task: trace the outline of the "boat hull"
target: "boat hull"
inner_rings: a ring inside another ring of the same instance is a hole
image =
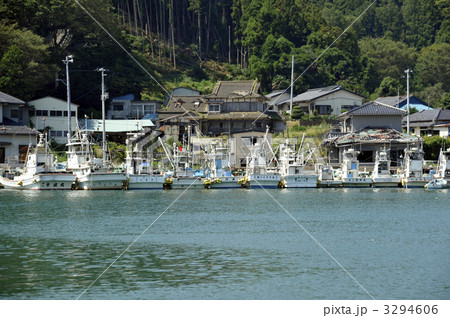
[[[343,178],[342,185],[343,183],[343,187],[347,187],[348,188],[350,187],[355,188],[359,188],[370,187],[372,184],[372,179],[370,178],[354,178],[350,177],[348,178]]]
[[[402,183],[403,187],[408,188],[424,188],[424,186],[432,180],[431,177],[407,177],[402,180]]]
[[[204,181],[202,178],[198,178],[194,177],[193,178],[187,177],[185,178],[172,178],[172,182],[169,186],[170,189],[203,189],[205,188]]]
[[[284,186],[286,188],[317,188],[318,184],[318,175],[285,175],[287,176],[283,176]]]
[[[84,175],[77,177],[77,182],[78,189],[83,190],[118,190],[123,189],[127,179],[126,175],[121,173],[89,173],[91,174]]]
[[[401,178],[381,177],[375,177],[371,180],[373,180],[373,185],[371,185],[375,188],[386,187],[401,187]]]
[[[260,174],[262,175],[255,174],[257,175],[250,174],[248,181],[250,188],[279,188],[280,186],[281,176],[279,175],[266,175]]]
[[[317,187],[320,188],[338,188],[342,187],[342,181],[336,180],[318,180]]]
[[[127,190],[161,190],[164,188],[163,185],[165,181],[165,177],[163,176],[149,175],[129,175],[128,178]]]
[[[33,190],[71,190],[75,188],[76,176],[66,173],[46,173],[20,178],[16,178],[13,180],[0,177],[0,182],[5,189]]]
[[[209,182],[205,183],[205,187],[209,189],[224,189],[237,188],[241,188],[241,184],[238,183],[239,177],[231,176],[226,176],[228,177],[223,177],[217,178],[216,182],[212,181],[210,184]]]
[[[427,189],[444,189],[446,188],[448,183],[447,180],[443,179],[437,179],[431,181],[424,186]]]

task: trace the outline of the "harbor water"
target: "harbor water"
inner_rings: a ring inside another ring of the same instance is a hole
[[[398,189],[369,189],[282,189],[264,190],[251,189],[168,191],[26,191],[0,190],[0,299],[299,299],[431,299],[450,299],[450,190]]]

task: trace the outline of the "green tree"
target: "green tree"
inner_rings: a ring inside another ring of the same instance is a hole
[[[438,44],[434,44],[421,50],[415,69],[418,79],[424,86],[433,85],[442,82],[444,91],[450,91],[450,44],[446,43],[440,43]]]
[[[442,19],[437,7],[434,1],[410,0],[404,0],[402,8],[402,13],[404,22],[406,25],[406,29],[403,36],[405,42],[412,46],[420,48],[428,46],[434,43],[434,38]]]
[[[44,44],[44,39],[34,34],[30,30],[22,29],[18,29],[17,24],[10,24],[0,23],[0,88],[6,90],[11,94],[25,100],[31,98],[44,85],[53,81],[54,67],[49,61],[49,57],[48,46]]]
[[[379,87],[375,92],[377,96],[390,96],[397,95],[400,85],[400,84],[398,80],[391,77],[385,77],[382,81]]]
[[[300,106],[293,106],[292,111],[291,118],[297,120],[297,119],[301,119],[303,117],[304,113]]]
[[[403,71],[414,66],[417,56],[415,48],[411,48],[401,42],[397,42],[387,38],[365,38],[358,41],[362,54],[366,55],[373,64],[375,69],[379,75],[380,79],[387,77],[397,78],[398,79],[405,75]]]
[[[449,109],[450,109],[450,94],[449,92],[445,92],[447,93],[444,93],[441,99],[436,105],[438,108]]]

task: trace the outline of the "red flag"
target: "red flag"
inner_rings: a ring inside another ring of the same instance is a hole
[[[182,152],[182,147],[180,146],[178,146],[179,151]]]

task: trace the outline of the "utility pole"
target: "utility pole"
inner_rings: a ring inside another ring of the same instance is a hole
[[[105,92],[105,86],[104,79],[106,76],[105,72],[108,70],[104,69],[105,68],[100,68],[96,70],[100,72],[101,72],[102,80],[102,84],[101,82],[102,88],[102,92],[101,96],[102,106],[102,146],[103,154],[102,158],[104,166],[106,165],[106,151],[107,153],[106,145],[106,141],[105,120],[105,100],[108,98],[108,94],[109,93]]]
[[[63,62],[66,66],[66,78],[67,96],[67,100],[68,120],[68,134],[67,138],[69,143],[72,135],[71,120],[71,99],[70,86],[69,67],[69,63],[73,63],[73,57],[72,55],[68,55]]]
[[[409,136],[410,132],[410,110],[409,93],[409,73],[413,71],[409,69],[408,69],[404,71],[407,75],[407,133]]]
[[[291,74],[291,82],[290,99],[290,113],[292,119],[293,102],[293,93],[294,75],[294,55],[292,55],[292,59]]]

